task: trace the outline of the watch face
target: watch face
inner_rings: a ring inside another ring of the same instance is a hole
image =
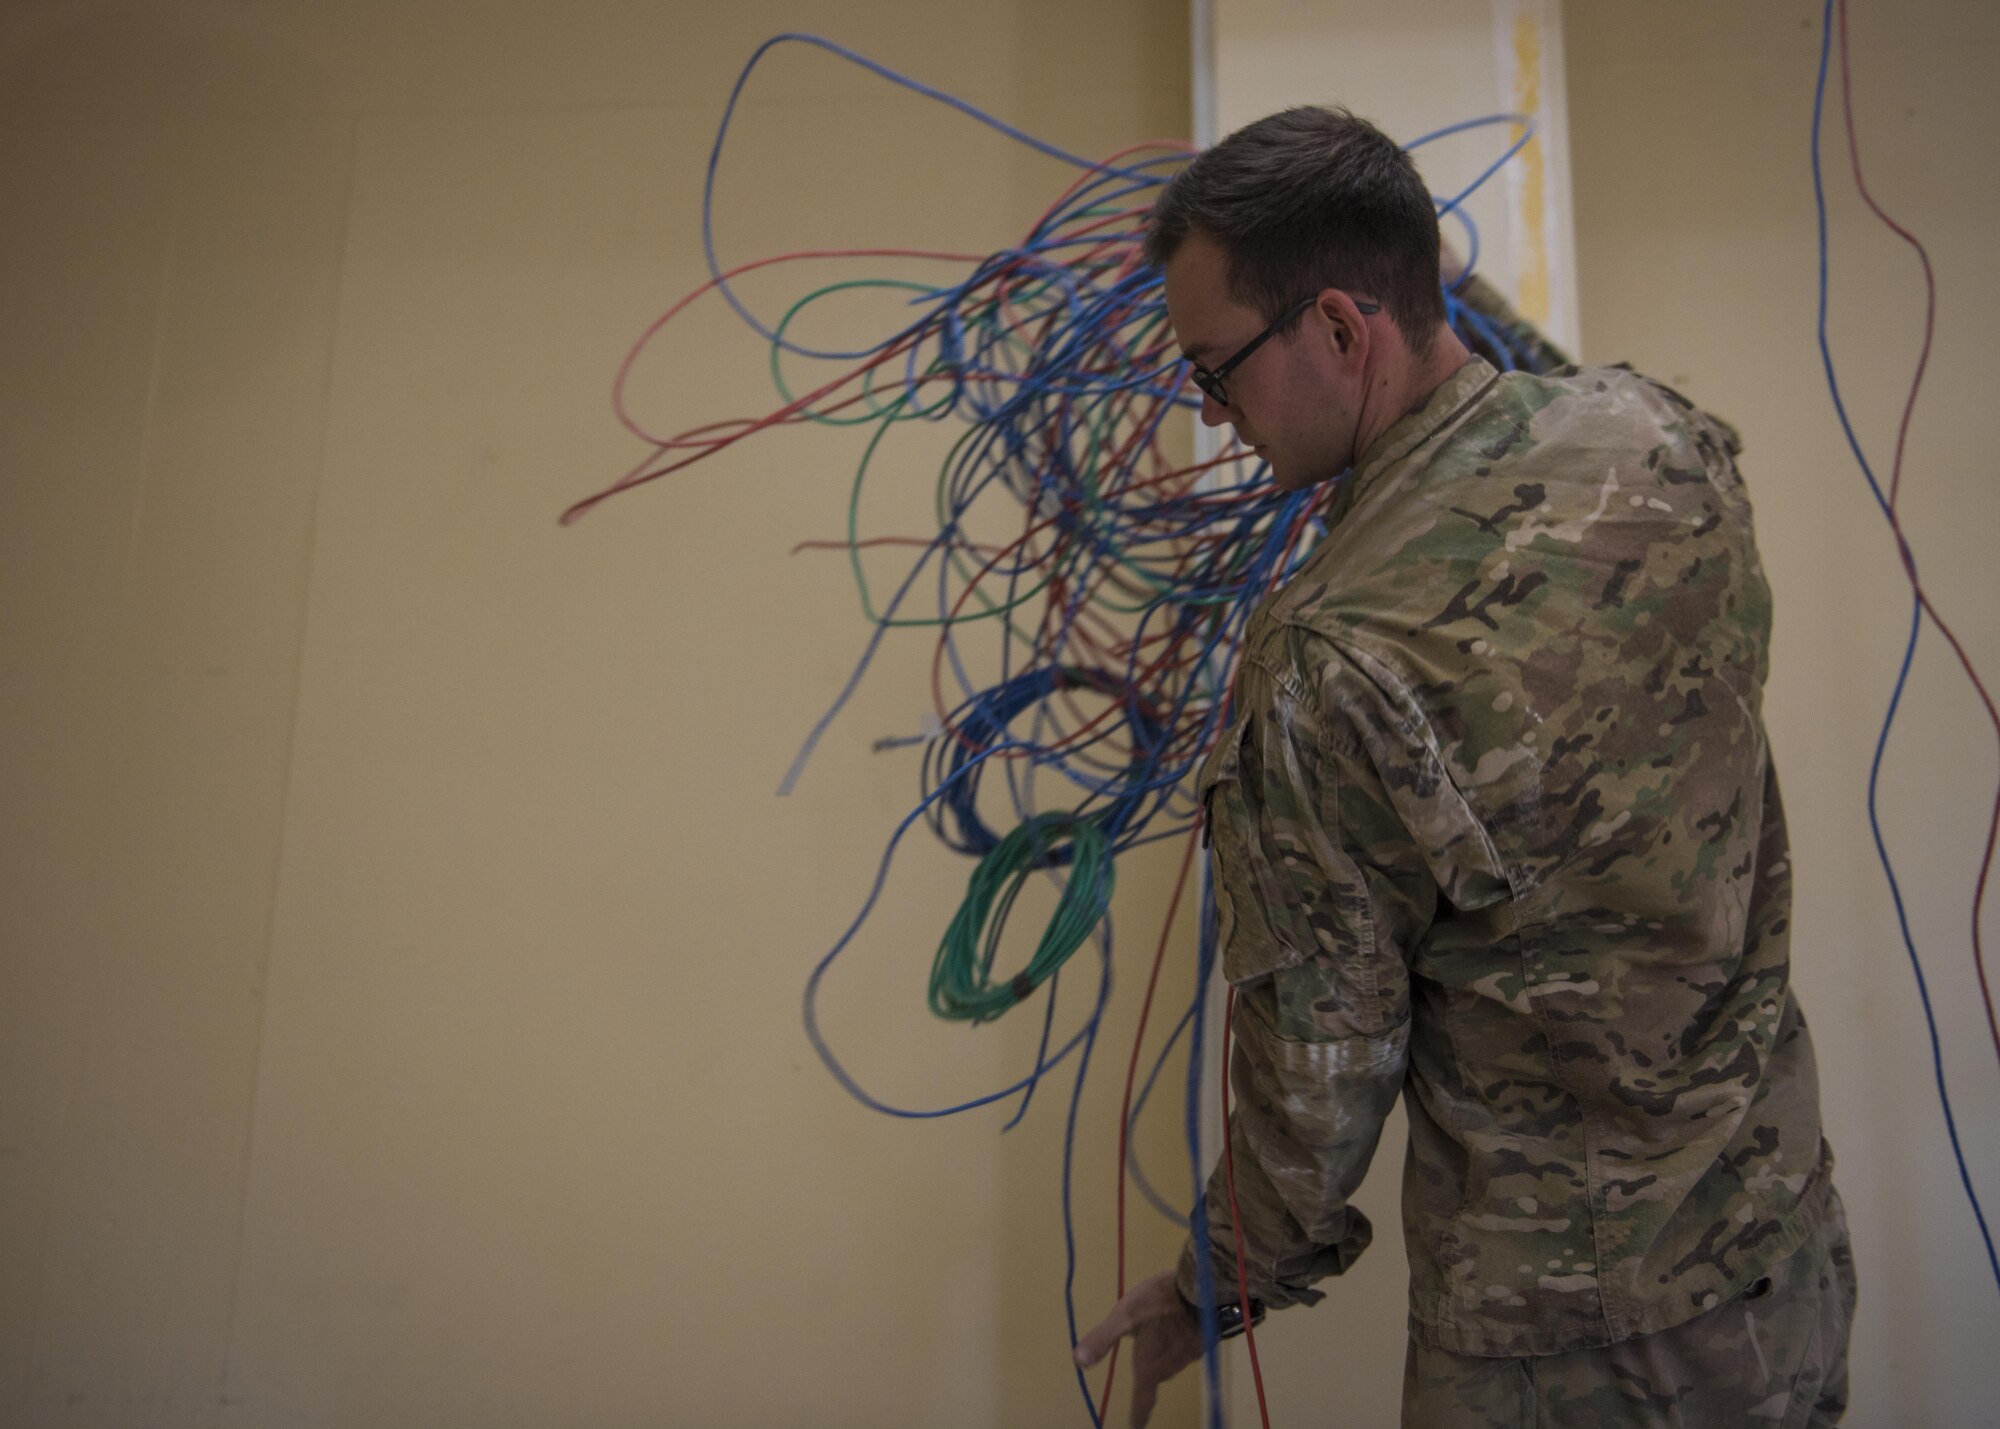
[[[1245,1326],[1241,1301],[1229,1300],[1218,1304],[1215,1308],[1215,1320],[1218,1338],[1229,1338],[1243,1333]],[[1265,1316],[1265,1307],[1261,1301],[1251,1298],[1249,1326],[1261,1324]],[[1183,1298],[1182,1303],[1191,1318],[1200,1321],[1200,1315],[1197,1307]]]

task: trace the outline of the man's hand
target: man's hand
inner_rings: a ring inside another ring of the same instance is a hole
[[[1101,1361],[1122,1337],[1133,1338],[1130,1429],[1143,1429],[1155,1405],[1159,1385],[1201,1358],[1202,1348],[1200,1328],[1175,1289],[1173,1273],[1168,1270],[1141,1282],[1120,1299],[1101,1323],[1081,1338],[1075,1351],[1078,1364],[1087,1368]]]

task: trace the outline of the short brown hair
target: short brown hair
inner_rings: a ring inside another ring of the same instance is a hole
[[[1408,155],[1377,128],[1340,107],[1295,107],[1251,123],[1202,153],[1168,183],[1151,212],[1144,247],[1145,260],[1163,268],[1192,232],[1216,242],[1226,256],[1231,295],[1273,321],[1308,295],[1333,287],[1378,300],[1418,356],[1426,355],[1445,316],[1440,284],[1440,235],[1433,198]]]

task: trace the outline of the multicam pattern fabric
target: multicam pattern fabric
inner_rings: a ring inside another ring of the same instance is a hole
[[[1811,1042],[1789,986],[1790,873],[1784,817],[1760,716],[1771,608],[1729,430],[1668,390],[1622,368],[1500,374],[1475,358],[1376,442],[1335,497],[1330,532],[1304,567],[1251,618],[1229,728],[1200,775],[1214,851],[1223,971],[1236,988],[1234,1162],[1251,1291],[1273,1306],[1317,1299],[1313,1281],[1344,1269],[1369,1241],[1368,1221],[1349,1203],[1399,1093],[1411,1123],[1403,1190],[1415,1340],[1473,1356],[1547,1355],[1606,1345],[1681,1324],[1729,1300],[1799,1248],[1823,1217],[1830,1184]],[[1211,1258],[1222,1294],[1235,1295],[1235,1247],[1219,1168],[1210,1185]],[[1196,1295],[1192,1245],[1178,1275],[1184,1297]]]
[[[1834,1196],[1825,1222],[1803,1247],[1735,1298],[1677,1327],[1605,1347],[1530,1358],[1471,1357],[1412,1343],[1407,1357],[1402,1419],[1405,1429],[1713,1429],[1745,1425],[1752,1429],[1821,1429],[1839,1423],[1848,1402],[1847,1344],[1856,1301],[1856,1278],[1838,1196]]]

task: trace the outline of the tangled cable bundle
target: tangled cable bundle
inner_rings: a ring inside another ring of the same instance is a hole
[[[1169,457],[1168,417],[1195,405],[1166,321],[1160,274],[1139,261],[1143,222],[1156,192],[1192,153],[1176,142],[1134,146],[1099,164],[1067,154],[819,37],[786,34],[760,47],[737,82],[712,151],[703,215],[712,278],[651,326],[620,367],[616,403],[622,421],[653,448],[647,461],[564,514],[571,522],[609,496],[670,474],[765,429],[804,422],[874,428],[854,481],[846,542],[801,544],[848,549],[863,613],[878,633],[911,626],[937,630],[932,690],[941,732],[926,755],[921,812],[946,845],[980,859],[968,897],[993,883],[997,867],[1057,870],[1099,886],[1061,905],[1057,920],[1107,903],[1115,855],[1133,844],[1187,830],[1194,815],[1186,779],[1214,736],[1248,612],[1307,555],[1320,530],[1314,494],[1279,492],[1241,447],[1199,464]],[[711,241],[715,176],[742,86],[766,51],[788,41],[816,46],[953,107],[1083,171],[1017,245],[978,257],[918,249],[818,249],[722,268]],[[633,418],[623,396],[635,360],[667,322],[708,291],[719,292],[766,341],[781,405],[766,415],[655,437]],[[881,444],[900,423],[950,418],[966,426],[940,473],[934,536],[869,538],[858,529],[861,492]],[[956,262],[970,268],[957,282],[890,277],[842,281],[804,293],[768,328],[739,301],[731,279],[769,265],[832,257]],[[907,292],[917,316],[870,347],[844,352],[808,348],[788,336],[815,302],[863,287]],[[1052,829],[1044,814],[1066,813],[1064,839],[994,834],[976,810],[986,762],[1000,761],[1021,829]],[[1538,355],[1447,295],[1449,310],[1469,342],[1507,366],[1530,365]],[[878,602],[859,552],[886,543],[921,548],[891,600]],[[970,539],[974,510],[998,499],[1016,511],[1017,536],[997,548]],[[786,793],[874,654],[876,642],[780,787]],[[1036,957],[1038,986],[1083,940],[1072,928]],[[1038,772],[1079,793],[1059,810],[1042,810],[1032,794]],[[964,644],[982,626],[993,631],[991,675],[979,677]],[[832,366],[828,379],[805,385],[785,372],[787,357]],[[936,585],[935,613],[904,613],[926,572]],[[1106,697],[1094,713],[1077,703],[1082,691]],[[1439,206],[1460,216],[1469,189]],[[1426,140],[1511,116],[1443,129]]]
[[[609,497],[681,470],[764,430],[803,423],[870,429],[850,498],[846,539],[797,547],[846,550],[870,636],[849,680],[809,734],[779,788],[788,793],[892,629],[932,630],[934,730],[876,747],[925,742],[919,801],[892,833],[859,913],[813,969],[804,992],[805,1031],[833,1077],[863,1105],[898,1118],[935,1118],[1018,1098],[1007,1128],[1025,1116],[1041,1078],[1076,1052],[1062,1163],[1066,1312],[1074,1345],[1076,1248],[1071,1201],[1078,1106],[1112,981],[1111,903],[1118,855],[1141,843],[1181,837],[1180,874],[1158,939],[1128,1065],[1119,1134],[1117,1285],[1125,1289],[1124,1187],[1128,1177],[1159,1212],[1207,1239],[1199,1108],[1204,987],[1215,959],[1213,911],[1205,887],[1196,987],[1140,1084],[1140,1061],[1160,970],[1193,860],[1199,816],[1189,776],[1220,730],[1244,626],[1255,605],[1311,553],[1327,493],[1281,493],[1250,452],[1232,444],[1206,462],[1184,459],[1175,410],[1197,408],[1166,321],[1160,275],[1139,260],[1145,217],[1158,190],[1193,153],[1178,141],[1136,145],[1095,163],[1028,135],[961,101],[815,35],[780,34],[757,49],[736,80],[711,149],[701,211],[709,280],[658,317],[624,358],[613,393],[619,419],[649,450],[625,476],[563,513],[566,525]],[[735,108],[763,56],[782,44],[809,46],[940,104],[1078,171],[1018,243],[980,255],[911,248],[813,249],[723,266],[712,237],[716,180]],[[931,969],[928,1004],[943,1019],[989,1022],[1048,987],[1034,1064],[1011,1084],[952,1106],[900,1108],[869,1093],[836,1056],[818,1024],[818,991],[875,907],[901,839],[921,819],[944,845],[974,860],[964,902],[942,937]],[[767,343],[779,405],[765,414],[655,436],[634,417],[624,397],[636,361],[671,320],[713,292]],[[1825,0],[1811,156],[1820,221],[1821,349],[1840,422],[1895,539],[1914,596],[1909,641],[1881,735],[1886,745],[1922,622],[1928,617],[1950,644],[1997,734],[2000,716],[1966,653],[1925,594],[1897,515],[1903,433],[1885,495],[1849,426],[1826,337],[1826,211],[1819,152],[1820,117],[1837,26],[1843,102],[1848,88],[1844,0]],[[933,534],[865,535],[859,502],[878,451],[902,423],[962,424],[938,477]],[[1176,1045],[1187,1045],[1184,1111],[1191,1199],[1185,1215],[1154,1189],[1129,1149],[1131,1129]],[[852,351],[815,350],[793,337],[817,303],[861,289],[905,297],[911,317]],[[749,272],[828,258],[908,265],[902,270],[810,288],[767,326],[731,285]],[[1561,358],[1532,332],[1503,329],[1457,296],[1462,279],[1445,290],[1446,317],[1470,348],[1503,369],[1543,370]],[[1997,1285],[2000,1265],[1959,1141],[1926,983],[1879,824],[1875,834],[1930,1030],[1938,1091],[1957,1164]],[[1530,137],[1522,116],[1497,115],[1448,126],[1406,147],[1497,124],[1512,129],[1509,145],[1462,191],[1436,203],[1461,225],[1472,273],[1480,238],[1463,205]],[[1094,933],[1099,947],[1093,1000],[1079,1027],[1053,1048],[1061,970]],[[1021,894],[1037,878],[1054,884],[1054,909],[1022,968],[1001,966],[1002,941]],[[1996,1055],[2000,1038],[1986,981],[1979,918],[2000,832],[1997,794],[1972,909],[1972,954]],[[915,552],[886,601],[871,588],[861,552],[893,546]],[[1847,104],[1853,175],[1869,208],[1924,260],[1927,358],[1934,296],[1928,256],[1867,194]],[[1221,1424],[1213,1310],[1204,1316],[1212,1424]],[[1076,1372],[1090,1421],[1101,1424],[1112,1380],[1096,1395]],[[1215,1302],[1208,1257],[1200,1257],[1202,1304]],[[1923,359],[1902,418],[1907,432]]]
[[[765,430],[804,423],[871,429],[852,487],[845,541],[800,544],[847,551],[870,637],[847,683],[807,737],[778,791],[788,793],[892,629],[933,630],[932,693],[938,732],[927,741],[919,802],[893,832],[861,910],[807,979],[805,1029],[832,1076],[865,1106],[896,1117],[935,1118],[1018,1097],[1009,1128],[1024,1115],[1042,1076],[1077,1052],[1062,1171],[1070,1338],[1076,1340],[1070,1188],[1077,1108],[1111,981],[1110,905],[1118,856],[1138,844],[1191,835],[1199,821],[1190,776],[1220,730],[1243,629],[1253,608],[1311,553],[1329,491],[1285,493],[1263,478],[1262,462],[1234,443],[1204,462],[1176,455],[1174,413],[1199,408],[1167,322],[1160,273],[1140,261],[1144,220],[1158,191],[1193,154],[1180,142],[1143,143],[1096,162],[1061,150],[816,35],[779,35],[756,50],[735,83],[711,152],[702,206],[709,279],[648,327],[619,368],[613,405],[649,454],[616,482],[563,513],[567,524],[608,498],[675,472]],[[782,43],[810,45],[953,109],[1079,171],[1017,244],[980,255],[912,248],[816,249],[723,266],[712,239],[715,183],[734,111],[759,60]],[[826,1041],[817,1014],[820,986],[874,909],[901,838],[921,819],[946,846],[974,859],[964,903],[943,934],[931,971],[928,1005],[940,1017],[983,1023],[1049,987],[1033,1067],[1010,1085],[954,1106],[896,1107],[863,1088]],[[713,291],[767,343],[779,405],[766,414],[656,436],[635,419],[624,397],[636,361],[670,320]],[[938,476],[934,534],[871,536],[860,530],[860,497],[882,444],[904,423],[963,423]],[[814,349],[792,336],[816,303],[860,288],[906,295],[913,316],[875,342],[847,352]],[[732,281],[772,266],[833,258],[923,265],[912,272],[831,283],[805,292],[768,326],[743,303]],[[1161,1212],[1206,1234],[1196,1102],[1203,1018],[1199,990],[1154,1059],[1146,1092],[1181,1039],[1189,1043],[1188,1132],[1193,1209],[1182,1216],[1129,1164],[1135,1182]],[[1503,367],[1544,368],[1552,350],[1489,322],[1446,291],[1447,316],[1471,348]],[[1052,1050],[1060,972],[1094,932],[1100,945],[1094,1003],[1079,1029]],[[1055,884],[1055,907],[1025,966],[1000,967],[1001,944],[1020,894],[1038,876]],[[1463,225],[1472,270],[1479,238],[1462,205],[1530,136],[1520,116],[1497,115],[1443,128],[1408,147],[1483,126],[1512,126],[1511,142],[1471,185],[1437,205]],[[916,553],[886,600],[870,587],[861,552],[899,545]],[[1134,1044],[1118,1157],[1146,1095],[1132,1101],[1140,1048]],[[1011,825],[993,828],[993,772],[1002,778]],[[1198,987],[1212,962],[1211,918],[1205,918]],[[1119,1283],[1123,1287],[1123,1183],[1120,1179]],[[1170,908],[1153,966],[1155,979],[1174,915]],[[1094,1423],[1099,1405],[1077,1374]]]

